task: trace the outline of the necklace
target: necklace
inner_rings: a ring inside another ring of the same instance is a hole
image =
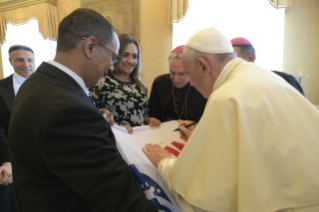
[[[178,119],[180,119],[182,117],[186,102],[187,102],[187,98],[190,90],[191,88],[191,86],[189,86],[187,93],[185,97],[185,100],[182,108],[180,113],[179,114],[178,109],[176,105],[174,90],[175,87],[173,83],[172,84],[172,92],[173,98],[174,108],[176,112]]]

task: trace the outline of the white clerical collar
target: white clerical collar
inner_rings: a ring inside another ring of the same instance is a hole
[[[13,83],[14,91],[15,95],[16,95],[18,91],[20,88],[20,87],[25,81],[28,77],[26,78],[23,77],[18,74],[19,73],[14,72],[13,75],[12,79]]]
[[[80,86],[87,95],[88,96],[89,96],[89,92],[86,86],[85,85],[84,80],[74,72],[68,68],[61,64],[55,61],[50,60],[49,59],[47,63],[52,65],[56,67],[67,74],[75,80]]]

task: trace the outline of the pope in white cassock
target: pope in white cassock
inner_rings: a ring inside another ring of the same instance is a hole
[[[194,131],[185,128],[182,123],[179,127],[182,135],[187,137],[191,134],[187,143],[177,159],[173,159],[159,145],[147,144],[143,151],[153,164],[158,167],[159,173],[167,185],[172,195],[183,211],[188,212],[196,211],[233,212],[319,212],[319,113],[315,107],[297,91],[279,76],[264,68],[237,58],[229,39],[222,33],[214,28],[208,28],[197,32],[188,40],[182,56],[182,64],[184,68],[190,75],[190,82],[208,101],[202,117]]]

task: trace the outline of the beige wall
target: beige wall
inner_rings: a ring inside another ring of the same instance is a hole
[[[172,26],[168,24],[169,1],[165,0],[140,0],[140,16],[139,27],[140,31],[139,36],[139,42],[141,50],[142,56],[142,78],[150,92],[152,83],[155,78],[160,75],[168,72],[168,55],[172,49]]]
[[[81,6],[81,0],[57,0],[57,6],[59,21],[59,23],[68,15],[76,9],[80,8]]]
[[[292,0],[292,8],[286,11],[285,20],[284,56],[283,63],[283,71],[295,75],[297,74],[300,69],[304,74],[310,77],[302,79],[302,86],[305,92],[306,97],[314,104],[319,105],[319,0]]]

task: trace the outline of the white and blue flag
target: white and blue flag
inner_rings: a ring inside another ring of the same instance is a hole
[[[128,134],[125,128],[114,125],[112,129],[116,139],[118,149],[122,156],[129,166],[135,178],[143,189],[147,198],[162,212],[182,212],[172,197],[167,187],[159,175],[157,168],[154,166],[144,154],[141,149],[145,146],[146,143],[156,143],[160,145],[171,153],[172,157],[177,157],[185,143],[180,137],[178,132],[172,132],[178,126],[177,121],[171,121],[160,124],[162,125],[155,129],[149,129],[149,126],[135,127],[133,129],[133,134]]]

